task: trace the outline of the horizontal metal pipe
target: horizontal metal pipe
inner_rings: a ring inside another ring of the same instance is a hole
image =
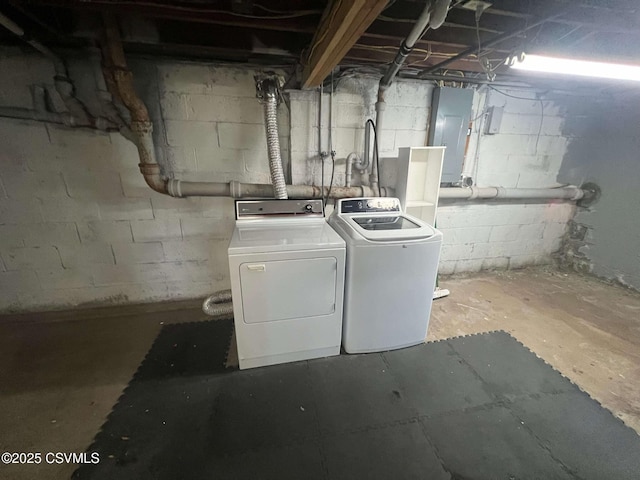
[[[575,201],[582,199],[585,195],[585,191],[575,186],[569,186],[560,188],[514,188],[492,187],[449,188],[440,188],[439,195],[439,199],[459,199],[463,200],[490,199],[498,198],[503,199],[559,199]]]
[[[167,192],[174,197],[209,196],[228,196],[234,198],[274,198],[273,184],[252,184],[233,181],[228,183],[216,182],[193,182],[170,179],[167,183]],[[332,186],[330,190],[328,186],[322,187],[310,185],[286,185],[288,196],[292,198],[317,198],[328,197],[333,199],[367,196],[378,196],[377,190],[367,186],[348,187]],[[382,196],[393,196],[394,190],[387,187],[381,187]]]

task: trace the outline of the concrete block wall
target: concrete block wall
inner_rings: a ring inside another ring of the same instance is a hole
[[[476,186],[496,186],[510,188],[545,188],[559,186],[556,179],[571,137],[563,132],[564,106],[530,90],[482,88],[474,94],[472,118],[473,124],[463,174],[473,178]],[[439,205],[437,225],[444,235],[440,271],[444,274],[486,269],[517,268],[529,265],[552,263],[552,254],[560,249],[567,224],[575,212],[575,205],[563,202],[540,202],[518,203],[486,201],[482,202],[456,203],[443,201]],[[486,113],[491,106],[502,107],[504,111],[498,134],[485,134]]]
[[[151,192],[139,174],[137,152],[133,145],[117,133],[101,133],[33,122],[0,119],[0,312],[65,308],[78,305],[138,302],[200,297],[229,286],[226,250],[233,227],[233,200],[225,198],[176,199]],[[156,151],[165,175],[182,179],[269,183],[269,176],[262,111],[255,97],[253,69],[132,59],[131,63],[138,87],[153,116]],[[571,208],[561,204],[477,205],[442,205],[438,223],[445,233],[442,269],[446,272],[518,266],[546,261],[560,239]],[[402,80],[393,85],[387,95],[386,126],[382,138],[382,184],[393,184],[394,159],[400,146],[424,146],[432,91],[431,84]],[[291,91],[288,105],[280,105],[280,138],[288,177],[294,183],[319,183],[317,92]],[[335,184],[344,185],[344,160],[351,151],[362,150],[365,119],[372,117],[377,79],[363,77],[341,79],[334,96],[333,146],[337,153]],[[522,114],[525,126],[509,126],[509,132],[481,140],[477,169],[489,184],[500,184],[492,175],[501,172],[493,166],[509,142],[513,165],[539,165],[536,172],[546,174],[542,187],[555,180],[554,163],[542,158],[561,149],[551,126],[538,141],[538,152],[530,153],[532,107]],[[51,82],[51,68],[41,57],[12,52],[11,75],[0,74],[0,104],[31,108],[29,94],[11,95],[17,78],[30,86]],[[325,93],[322,148],[328,150],[328,97]],[[325,160],[325,180],[329,180],[330,162]],[[85,92],[96,86],[79,85]]]

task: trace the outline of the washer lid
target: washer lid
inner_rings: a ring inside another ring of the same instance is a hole
[[[345,248],[345,241],[328,225],[324,219],[317,219],[320,221],[308,222],[275,224],[271,222],[260,222],[237,225],[234,231],[228,250],[228,254],[261,253],[287,251],[313,250]]]
[[[404,214],[392,213],[381,213],[377,214],[354,214],[341,217],[344,221],[361,236],[368,240],[375,241],[397,241],[421,239],[426,239],[435,236],[438,232],[433,228],[424,222],[414,217]]]

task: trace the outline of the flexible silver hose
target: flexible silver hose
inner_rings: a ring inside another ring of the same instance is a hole
[[[225,304],[231,302],[232,298],[231,290],[223,290],[215,293],[206,298],[203,303],[202,309],[205,314],[213,316],[220,315],[219,311],[222,304]]]
[[[209,305],[207,310],[205,312],[203,304],[203,309],[204,313],[210,316],[214,316],[229,315],[233,314],[233,303],[222,303],[220,304],[213,304]]]
[[[264,104],[265,123],[267,139],[267,147],[268,151],[270,172],[272,181],[274,188],[275,198],[280,199],[286,199],[288,198],[283,168],[282,163],[280,146],[279,141],[277,119],[277,99],[275,95],[267,95]]]

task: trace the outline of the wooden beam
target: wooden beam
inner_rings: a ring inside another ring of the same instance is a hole
[[[306,63],[303,73],[303,88],[318,87],[366,30],[377,17],[387,4],[388,0],[332,0],[327,6],[306,57]]]

